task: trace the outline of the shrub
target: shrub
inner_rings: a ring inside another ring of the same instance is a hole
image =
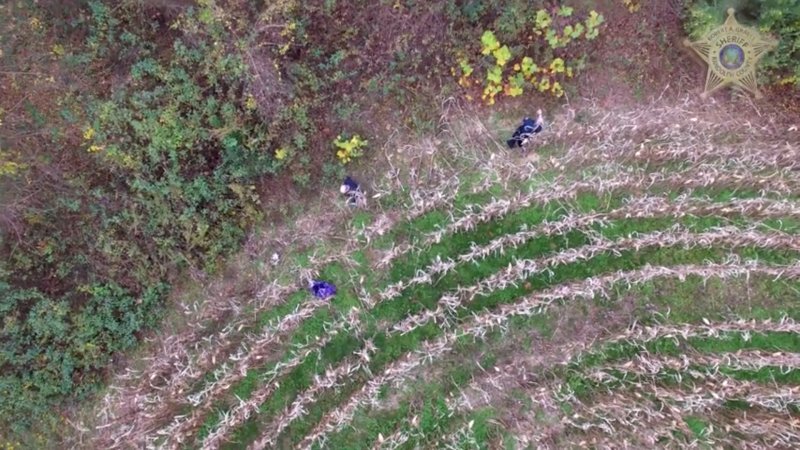
[[[74,293],[57,298],[50,297],[35,289],[18,289],[0,280],[0,314],[4,318],[0,336],[4,344],[0,349],[0,364],[4,369],[0,378],[0,411],[6,420],[16,418],[11,425],[19,433],[36,418],[46,412],[51,399],[66,396],[82,396],[91,390],[101,378],[114,353],[131,348],[137,341],[136,333],[145,326],[152,326],[159,317],[155,309],[166,290],[166,284],[161,284],[145,290],[139,297],[134,296],[127,290],[113,283],[95,284],[82,287]],[[80,297],[82,306],[75,307],[75,297]]]
[[[502,19],[497,27],[506,38],[501,42],[493,30],[485,30],[480,38],[480,56],[461,56],[458,60],[458,66],[453,68],[451,72],[458,77],[459,85],[468,89],[473,86],[483,86],[481,98],[488,105],[494,104],[498,94],[510,97],[521,96],[527,88],[549,93],[560,98],[564,92],[562,83],[572,77],[582,63],[582,58],[576,56],[575,44],[581,41],[592,41],[598,36],[600,27],[604,22],[603,16],[594,11],[590,11],[582,17],[573,17],[575,9],[566,5],[555,8],[542,8],[529,15],[522,15],[531,19],[513,27],[508,27]],[[483,78],[474,77],[476,64],[485,69]]]
[[[338,150],[336,154],[338,159],[342,164],[346,164],[353,159],[363,156],[363,149],[368,145],[368,141],[365,140],[360,136],[356,134],[348,138],[344,138],[340,135],[334,140],[333,144]]]
[[[57,52],[65,72],[71,67],[90,79],[105,79],[109,73],[121,72],[109,86],[100,83],[77,94],[67,93],[53,103],[64,109],[53,114],[32,105],[27,108],[36,120],[12,125],[36,127],[22,135],[46,135],[48,141],[18,141],[13,147],[27,149],[23,155],[0,139],[0,184],[20,185],[39,174],[58,173],[58,179],[41,178],[29,204],[22,205],[15,233],[0,228],[0,342],[0,435],[10,426],[19,432],[59,400],[92,392],[103,379],[115,353],[134,347],[142,331],[155,324],[173,276],[184,266],[214,268],[219,257],[237,248],[247,229],[261,215],[254,184],[260,177],[278,170],[279,162],[273,149],[292,129],[280,118],[266,125],[255,109],[254,100],[245,93],[249,73],[223,16],[208,0],[180,16],[172,32],[155,23],[138,23],[143,16],[135,2],[124,2],[112,9],[103,2],[86,2],[85,23],[75,19],[76,34],[84,38],[82,45],[61,45]],[[48,20],[40,13],[35,24],[43,30]],[[31,97],[42,96],[33,83]]]

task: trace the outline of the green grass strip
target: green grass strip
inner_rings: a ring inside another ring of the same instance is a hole
[[[573,392],[579,399],[588,399],[595,395],[604,393],[610,390],[625,387],[631,387],[641,383],[656,381],[665,386],[682,387],[692,388],[699,381],[709,379],[702,374],[715,374],[715,368],[699,365],[695,366],[691,365],[685,371],[681,370],[668,369],[653,375],[637,374],[615,369],[604,371],[610,378],[603,381],[598,381],[581,374],[568,374],[564,381],[562,392]],[[789,385],[796,385],[800,378],[800,369],[794,369],[786,370],[785,368],[768,366],[756,370],[735,368],[720,366],[719,373],[739,381],[748,381],[768,385],[780,384]]]
[[[658,354],[668,356],[679,356],[691,350],[701,353],[731,353],[740,350],[754,350],[796,352],[800,352],[800,335],[793,333],[768,331],[761,333],[722,332],[716,337],[707,337],[697,336],[684,339],[678,336],[670,337],[662,337],[643,343],[635,341],[624,341],[605,345],[601,350],[582,353],[566,366],[567,370],[574,372],[582,372],[591,368],[606,364],[628,360],[642,353]]]
[[[567,281],[571,279],[581,279],[614,270],[632,270],[643,264],[624,252],[619,256],[600,256],[584,263],[554,268],[551,275],[537,275],[529,279],[534,291],[544,289],[550,285]],[[370,368],[374,374],[381,371],[384,367],[404,354],[417,348],[422,341],[430,339],[442,334],[438,328],[430,324],[405,335],[390,335],[379,333],[371,337],[379,351],[373,356]],[[652,255],[647,261],[660,260],[658,264],[681,264],[696,263],[708,260],[721,260],[728,252],[717,249],[661,249],[651,251]],[[464,317],[473,312],[492,307],[502,303],[510,303],[528,291],[522,287],[512,287],[482,298],[465,308],[460,316]],[[298,382],[298,388],[287,392],[288,398],[276,392],[269,404],[262,412],[276,414],[290,403],[301,388],[305,390],[310,383]],[[793,260],[794,256],[778,255],[756,249],[754,255],[765,261],[775,260],[782,262]],[[322,412],[313,414],[317,407],[309,408],[310,414],[300,423],[314,423],[313,416],[322,416]],[[302,375],[293,373],[291,377],[303,381],[313,381],[313,375]],[[263,414],[260,421],[265,421]],[[328,405],[333,402],[323,402]]]
[[[380,350],[373,357],[371,368],[372,372],[376,373],[384,367],[404,354],[408,351],[412,350],[417,347],[413,343],[418,343],[425,339],[430,339],[441,334],[442,332],[429,324],[405,335],[394,335],[390,336],[383,334],[379,334],[373,338],[373,341]],[[597,266],[602,270],[607,270],[609,266],[614,264],[604,263]],[[473,311],[481,305],[474,305],[465,309],[469,311]],[[626,261],[630,261],[630,258],[616,258],[619,262]],[[692,251],[681,250],[680,252],[691,255]],[[305,420],[313,422],[310,413]],[[425,338],[421,338],[424,329]],[[299,432],[298,437],[304,435]],[[683,263],[692,261],[679,261]],[[511,301],[517,296],[512,296]],[[420,334],[420,338],[414,337]],[[313,428],[308,425],[307,429]],[[704,257],[708,255],[703,254]]]

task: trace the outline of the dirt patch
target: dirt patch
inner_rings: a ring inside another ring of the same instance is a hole
[[[704,68],[691,62],[692,54],[682,45],[683,33],[681,19],[682,2],[674,1],[641,2],[641,9],[633,13],[629,12],[622,1],[601,1],[597,9],[603,13],[607,21],[597,48],[591,55],[592,67],[579,78],[579,91],[582,96],[594,99],[603,107],[630,107],[647,98],[674,98],[688,91],[696,90],[705,75]]]
[[[248,91],[256,101],[259,114],[267,124],[281,109],[286,108],[290,94],[290,85],[280,75],[276,61],[265,48],[253,48],[242,51],[251,73]]]

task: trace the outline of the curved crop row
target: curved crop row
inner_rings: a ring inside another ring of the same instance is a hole
[[[629,206],[610,212],[609,217],[625,217],[635,214],[639,216],[655,215],[661,213],[674,213],[678,215],[691,214],[695,212],[706,212],[710,210],[725,211],[739,211],[746,210],[757,215],[767,213],[774,213],[783,214],[795,212],[796,208],[793,204],[775,202],[767,199],[751,201],[734,201],[719,205],[715,204],[707,204],[701,201],[695,204],[685,201],[670,205],[664,199],[656,197],[647,197],[633,200]],[[579,218],[568,218],[562,221],[544,224],[534,232],[539,231],[546,233],[557,233],[581,223]],[[165,434],[169,436],[185,436],[189,430],[195,429],[200,423],[201,414],[207,407],[194,412],[191,417],[198,417],[194,420],[190,419],[195,425],[176,428],[172,427]],[[242,412],[233,411],[231,416],[226,416],[227,422],[236,424],[250,416],[243,411],[251,410],[252,406],[245,408],[245,405],[252,405],[251,401],[240,405]],[[458,260],[467,261],[474,261],[475,255],[482,256],[488,255],[487,251],[480,249],[474,249],[470,253],[460,256]],[[498,247],[498,243],[507,242],[503,237],[486,246],[494,251]],[[526,239],[532,236],[526,232],[516,239]],[[597,220],[596,216],[589,216],[587,223]],[[230,387],[230,382],[221,383],[221,386]],[[637,213],[634,208],[638,208],[644,212]],[[242,370],[235,370],[230,372],[236,374]],[[640,208],[643,205],[651,205],[647,208]],[[248,361],[244,367],[250,366]],[[256,397],[261,398],[261,394]],[[375,305],[367,305],[371,307]]]
[[[193,321],[198,324],[180,335],[166,337],[159,357],[154,357],[147,373],[130,372],[117,378],[121,381],[133,381],[134,385],[114,389],[103,399],[105,420],[97,428],[103,430],[103,439],[98,445],[115,447],[132,442],[142,442],[152,440],[147,434],[157,424],[170,416],[174,405],[182,402],[182,398],[190,387],[230,353],[236,340],[233,335],[248,327],[256,314],[247,314],[246,319],[229,323],[214,334],[206,337],[204,322],[220,314],[219,308],[203,308],[198,318],[196,310],[188,312],[197,318]],[[254,295],[254,309],[260,311],[281,304],[283,299],[290,294],[304,288],[304,280],[315,278],[320,269],[334,262],[346,260],[360,245],[357,239],[350,239],[339,252],[320,258],[312,255],[309,262],[310,266],[297,268],[298,282],[284,287],[272,281]],[[453,180],[446,180],[444,185],[434,190],[437,194],[447,190],[447,195],[437,195],[430,199],[426,199],[411,194],[412,206],[405,215],[405,220],[411,220],[434,209],[450,205],[458,193],[458,185],[453,189]],[[362,230],[354,230],[353,237],[360,233],[368,238],[373,234],[384,234],[399,222],[390,214],[382,214],[377,217],[371,225]],[[260,346],[260,338],[251,339],[246,337],[240,345],[240,355]],[[162,378],[164,385],[156,388],[151,383],[155,377]],[[203,392],[192,395],[189,401],[196,405]],[[239,311],[240,305],[228,305],[229,310]],[[240,360],[235,354],[227,359]],[[286,320],[296,324],[294,320],[287,316]],[[120,405],[124,405],[124,412],[119,412]],[[292,331],[284,327],[284,332]]]
[[[725,385],[736,382],[734,376],[738,373],[756,374],[768,369],[773,373],[787,374],[800,368],[800,354],[759,350],[743,350],[727,353],[682,353],[677,356],[665,356],[649,351],[642,352],[627,362],[617,362],[597,367],[580,368],[569,362],[558,364],[570,374],[581,370],[588,378],[609,386],[600,386],[598,397],[592,397],[592,406],[584,404],[564,389],[563,378],[545,378],[525,388],[532,401],[536,398],[543,402],[537,406],[564,414],[556,405],[556,398],[570,403],[570,414],[554,416],[549,425],[534,427],[516,427],[514,436],[522,446],[558,437],[559,446],[571,447],[590,437],[599,446],[603,442],[621,445],[620,439],[634,438],[630,445],[655,445],[660,438],[672,441],[676,425],[684,424],[685,416],[677,409],[658,407],[637,386],[662,380],[669,384],[696,385],[700,380]],[[746,343],[750,336],[772,334],[800,334],[800,325],[785,317],[779,320],[742,320],[693,324],[643,326],[635,323],[624,333],[602,342],[636,343],[644,349],[646,344],[655,340],[680,338],[684,341],[697,337],[725,341],[733,333],[741,336]],[[504,386],[514,382],[518,374],[486,372],[461,390],[483,392],[480,386]],[[789,416],[779,414],[766,417],[760,427],[752,421],[753,432],[747,435],[764,445],[764,433],[755,433],[756,429],[775,431],[769,424],[781,422]],[[614,408],[619,413],[635,417],[636,430],[622,432],[606,411]],[[462,393],[447,403],[452,412],[464,413],[476,407]],[[761,403],[772,401],[768,406],[783,411],[787,403],[774,403],[774,400],[786,399],[786,395],[776,397],[760,396],[756,399]],[[709,389],[699,386],[687,392],[696,394],[703,401],[716,398]],[[794,436],[799,424],[794,424],[776,442],[799,442]],[[595,429],[604,433],[600,436],[564,432],[564,424],[586,433]],[[621,386],[634,391],[602,393]],[[720,424],[722,431],[734,425],[723,420]],[[707,444],[724,442],[723,434]],[[589,417],[583,412],[590,408],[597,415]],[[698,398],[687,398],[691,405],[697,405]],[[580,362],[585,358],[579,353],[573,360]],[[404,430],[399,429],[397,435],[408,435]],[[490,382],[483,379],[506,378]],[[770,390],[762,385],[764,392]]]
[[[726,380],[722,383],[708,381],[694,389],[666,388],[650,384],[641,384],[629,391],[609,393],[589,406],[581,407],[573,405],[575,409],[569,418],[565,419],[568,425],[585,432],[595,428],[611,436],[620,432],[619,428],[640,429],[641,425],[655,421],[667,421],[678,420],[686,416],[721,407],[727,401],[736,400],[779,413],[788,413],[799,404],[798,387],[785,386],[775,387],[770,386],[764,387],[751,382]],[[652,399],[647,402],[642,399]]]
[[[451,349],[456,340],[464,336],[483,337],[491,330],[502,326],[511,316],[538,314],[558,300],[581,298],[590,299],[604,294],[611,285],[643,283],[656,278],[684,278],[690,276],[726,278],[755,274],[800,278],[800,264],[786,267],[763,266],[756,262],[741,263],[733,262],[721,264],[693,265],[670,267],[652,267],[626,272],[621,271],[613,274],[566,284],[529,296],[517,303],[502,306],[495,311],[488,311],[474,316],[458,329],[445,334],[433,341],[426,341],[418,351],[407,354],[390,364],[387,368],[356,391],[346,402],[327,414],[303,440],[299,447],[310,448],[315,443],[324,439],[327,434],[338,431],[351,420],[356,409],[376,402],[376,397],[382,386],[389,385],[397,387],[419,367],[440,357]]]
[[[738,187],[753,188],[763,193],[773,193],[781,195],[787,195],[800,190],[800,179],[792,172],[777,172],[765,177],[754,175],[748,168],[743,167],[736,171],[720,171],[712,167],[693,167],[679,172],[653,172],[638,174],[623,174],[608,178],[597,176],[592,177],[587,180],[574,181],[563,175],[547,187],[537,189],[525,194],[520,193],[508,199],[496,199],[487,204],[468,209],[459,218],[455,218],[445,227],[424,237],[418,245],[406,244],[394,247],[383,255],[377,264],[376,268],[387,268],[396,258],[416,249],[440,242],[445,236],[458,232],[473,230],[477,225],[499,219],[511,213],[534,205],[574,199],[581,193],[591,193],[600,195],[627,190],[645,190],[658,186],[686,189],[714,187]]]
[[[800,236],[784,234],[764,234],[753,231],[746,231],[735,228],[722,228],[708,233],[674,232],[656,232],[632,238],[628,238],[615,241],[599,238],[594,243],[581,247],[568,249],[547,258],[527,260],[519,260],[505,269],[481,281],[479,285],[460,289],[450,294],[443,295],[436,309],[430,310],[408,317],[393,327],[395,331],[408,332],[429,322],[446,320],[457,308],[479,296],[484,296],[493,291],[505,288],[538,273],[545,272],[551,267],[591,259],[602,253],[617,253],[629,250],[639,250],[646,247],[666,247],[681,246],[688,248],[696,246],[707,247],[718,245],[728,245],[734,247],[754,246],[764,248],[800,251]]]
[[[341,332],[350,329],[358,330],[360,325],[359,312],[354,309],[344,320],[340,320],[327,327],[325,335],[320,339],[308,343],[290,352],[290,356],[283,361],[278,363],[263,375],[265,382],[260,388],[255,391],[247,401],[242,401],[226,414],[220,425],[205,438],[202,444],[202,448],[217,448],[232,430],[239,426],[257,412],[259,407],[279,386],[275,381],[286,376],[294,369],[304,362],[311,354],[319,352],[327,345]],[[174,440],[181,442],[185,440],[182,436],[176,436]],[[176,433],[171,430],[169,434]]]
[[[635,238],[624,239],[618,242],[604,240],[592,245],[563,251],[549,258],[519,261],[514,265],[483,280],[476,286],[460,289],[453,293],[443,295],[436,310],[428,310],[423,313],[407,318],[394,326],[394,332],[407,333],[416,328],[424,325],[431,320],[444,320],[463,304],[480,295],[485,295],[493,291],[502,289],[519,279],[524,279],[551,266],[570,263],[591,258],[600,253],[613,252],[650,246],[708,246],[722,244],[734,246],[755,246],[771,248],[800,250],[800,239],[790,235],[768,235],[728,228],[708,233],[695,234],[686,232],[680,233],[654,233]]]
[[[647,354],[638,356],[624,363],[610,364],[595,368],[587,373],[588,378],[603,382],[610,380],[622,380],[632,373],[638,377],[647,376],[656,376],[666,371],[677,372],[675,379],[679,378],[681,373],[687,373],[693,378],[720,376],[719,367],[734,370],[757,370],[767,367],[777,368],[781,370],[789,370],[793,368],[800,368],[800,354],[777,352],[756,351],[741,351],[734,353],[708,354],[683,354],[678,357],[666,357]]]
[[[800,217],[800,205],[791,202],[768,199],[738,199],[723,203],[716,203],[705,200],[683,197],[671,202],[666,197],[652,196],[629,198],[624,206],[605,212],[578,214],[568,214],[559,220],[545,221],[529,229],[499,237],[482,246],[473,246],[470,252],[458,255],[453,259],[442,260],[439,256],[435,262],[420,270],[413,278],[391,284],[376,295],[382,301],[390,300],[399,296],[404,290],[416,285],[431,284],[435,276],[443,276],[460,264],[474,263],[493,254],[503,254],[507,248],[515,248],[536,237],[559,235],[575,230],[580,230],[595,225],[604,226],[609,220],[629,218],[681,217],[699,215],[713,215],[727,216],[733,214],[743,217],[756,218],[767,218]],[[369,298],[368,303],[374,304],[375,300]]]

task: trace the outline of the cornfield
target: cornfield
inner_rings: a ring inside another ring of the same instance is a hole
[[[578,125],[566,111],[539,141],[541,153],[536,164],[496,150],[486,126],[449,102],[439,145],[424,172],[392,170],[374,185],[365,223],[343,207],[337,245],[284,262],[283,276],[266,277],[251,299],[216,298],[183,307],[190,327],[179,335],[156,337],[144,368],[120,370],[92,421],[78,425],[93,448],[375,448],[568,448],[675,447],[798,448],[800,444],[800,328],[797,319],[800,278],[800,174],[795,169],[800,144],[784,133],[787,119],[778,112],[762,111],[762,125],[754,126],[737,115],[689,99],[667,105],[659,101],[633,111],[605,111],[589,106],[589,118]],[[331,301],[314,300],[305,290],[309,279],[334,281],[339,291]]]

